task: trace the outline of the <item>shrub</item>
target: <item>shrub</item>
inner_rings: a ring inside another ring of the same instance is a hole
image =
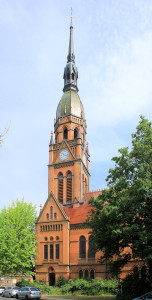
[[[90,295],[90,296],[94,295],[107,294],[111,294],[116,295],[118,292],[119,288],[119,284],[118,280],[114,279],[102,280],[104,279],[93,280],[87,281],[89,280],[79,279],[74,279],[76,280],[71,280],[63,286],[61,288],[62,293],[65,294],[73,294]]]
[[[64,284],[68,281],[62,276],[59,276],[57,281],[56,286],[60,287],[64,285],[66,285]]]
[[[61,275],[58,279],[57,284],[59,286],[55,287],[49,286],[45,284],[41,281],[28,282],[28,281],[23,280],[17,283],[18,287],[27,286],[32,286],[37,287],[41,290],[42,294],[55,295],[67,294],[76,295],[74,294],[83,295],[89,295],[91,296],[105,294],[109,294],[116,295],[118,292],[119,286],[119,282],[115,279],[106,279],[108,280],[98,279],[88,280],[82,279],[78,279],[66,281]]]

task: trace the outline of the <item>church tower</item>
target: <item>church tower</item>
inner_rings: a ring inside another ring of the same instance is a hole
[[[54,129],[55,141],[51,132],[51,138],[49,148],[48,183],[48,198],[41,210],[35,224],[37,239],[37,251],[36,274],[36,279],[42,280],[50,285],[55,285],[59,276],[63,275],[65,279],[71,279],[84,277],[93,279],[95,275],[100,276],[100,269],[98,259],[92,251],[92,240],[90,236],[90,229],[84,226],[85,219],[90,210],[88,203],[90,196],[96,197],[100,192],[94,193],[90,192],[90,184],[89,161],[90,157],[87,143],[86,142],[86,123],[83,105],[78,94],[78,85],[77,87],[78,73],[75,62],[73,39],[73,27],[71,22],[70,29],[70,35],[68,55],[63,77],[64,81],[63,95],[57,107],[56,118],[54,124]]]
[[[78,73],[75,61],[73,38],[73,26],[71,21],[70,29],[69,50],[68,49],[67,63],[65,67],[63,76],[64,82],[63,95],[57,107],[56,116],[54,127],[55,141],[53,141],[53,134],[51,131],[51,138],[49,148],[49,175],[48,194],[52,191],[60,203],[65,206],[72,205],[74,207],[83,203],[85,193],[90,191],[89,155],[88,144],[86,144],[86,127],[87,129],[83,105],[78,94],[78,89],[77,85]]]
[[[48,197],[43,207],[41,207],[39,216],[35,222],[35,229],[37,241],[37,257],[35,266],[36,270],[36,279],[41,280],[50,285],[55,285],[59,277],[62,276],[66,279],[85,278],[106,278],[108,270],[105,261],[101,264],[99,260],[101,257],[101,252],[95,253],[94,249],[93,238],[89,228],[85,224],[86,216],[90,214],[90,197],[97,198],[102,192],[101,190],[90,192],[89,155],[88,145],[86,142],[86,123],[83,105],[78,94],[78,85],[77,87],[78,73],[75,62],[73,39],[73,27],[71,22],[68,55],[63,77],[64,81],[63,95],[57,107],[56,116],[54,127],[55,141],[51,132],[51,138],[49,147],[48,184]]]

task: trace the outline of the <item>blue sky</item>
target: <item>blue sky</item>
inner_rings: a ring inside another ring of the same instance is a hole
[[[84,106],[87,123],[87,137],[90,153],[91,190],[100,189],[106,187],[105,179],[112,164],[110,159],[116,155],[119,148],[131,145],[131,135],[134,131],[139,121],[139,115],[142,114],[152,120],[152,9],[152,0],[145,0],[72,0],[0,0],[0,132],[4,131],[5,127],[9,127],[9,131],[0,150],[0,209],[8,205],[17,198],[36,204],[39,211],[40,203],[44,204],[48,195],[48,172],[47,167],[49,156],[49,149],[50,133],[53,129],[54,120],[58,103],[62,95],[63,83],[63,72],[66,62],[69,40],[70,8],[73,6],[74,46],[77,66],[79,74],[78,84],[80,97]]]

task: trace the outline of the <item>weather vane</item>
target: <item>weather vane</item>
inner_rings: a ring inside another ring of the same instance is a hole
[[[71,18],[70,16],[71,22],[71,26],[72,24],[72,6],[71,9]]]

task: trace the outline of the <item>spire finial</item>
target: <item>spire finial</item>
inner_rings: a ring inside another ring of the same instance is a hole
[[[64,82],[64,86],[63,90],[64,92],[69,90],[73,90],[78,92],[77,82],[78,76],[78,72],[75,63],[74,47],[73,38],[73,32],[72,15],[73,11],[71,6],[71,14],[70,33],[69,46],[67,60],[67,64],[64,70],[64,76],[63,74]],[[66,111],[66,108],[65,109]]]
[[[71,8],[71,18],[70,16],[71,22],[71,27],[72,25],[72,17],[73,19],[72,14],[72,6]]]

